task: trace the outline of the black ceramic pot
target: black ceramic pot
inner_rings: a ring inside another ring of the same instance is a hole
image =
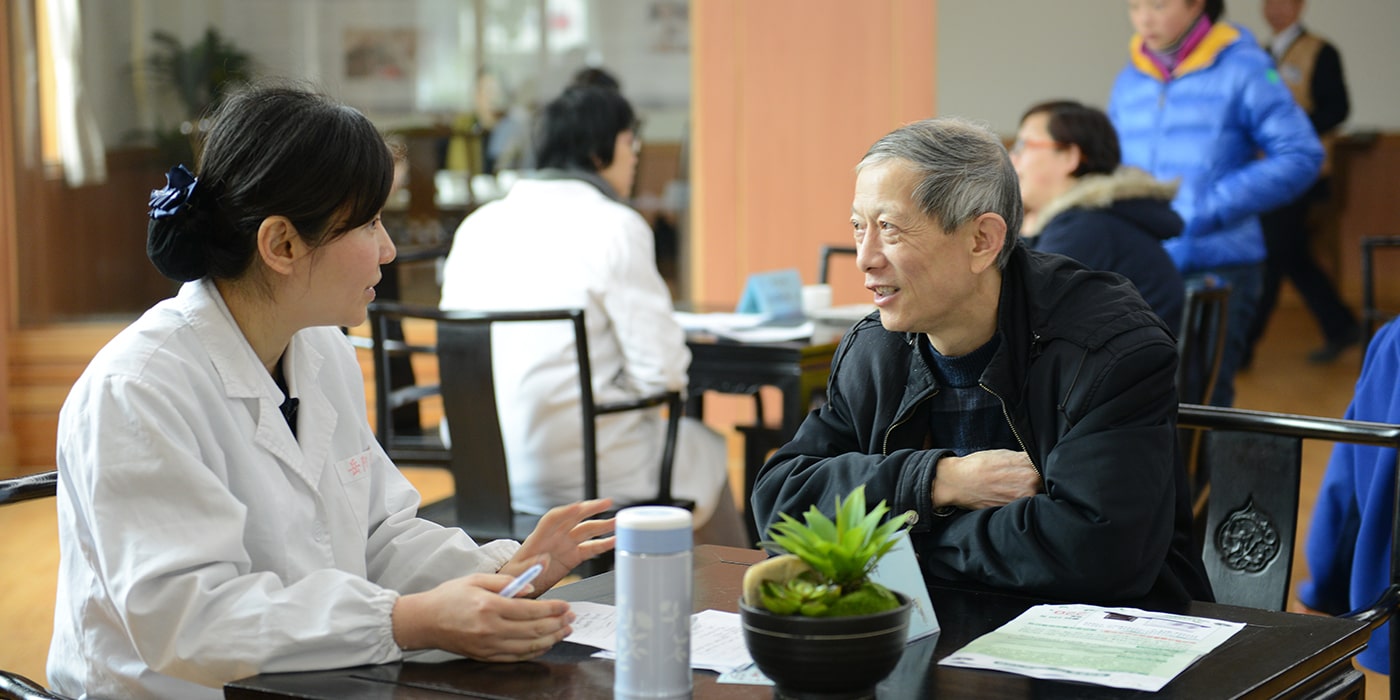
[[[740,601],[740,613],[747,647],[758,668],[776,684],[776,697],[824,699],[873,697],[876,685],[896,667],[905,647],[911,604],[906,596],[895,593],[902,605],[892,610],[869,615],[828,618],[777,615]]]

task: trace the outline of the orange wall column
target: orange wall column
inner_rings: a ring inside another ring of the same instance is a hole
[[[0,134],[0,183],[5,183],[0,189],[0,477],[17,475],[16,443],[10,405],[11,396],[10,343],[14,336],[16,316],[13,309],[16,297],[15,283],[16,277],[12,256],[17,228],[16,223],[14,189],[10,183],[16,182],[15,145],[13,114],[14,101],[10,51],[11,22],[8,2],[4,6],[5,15],[0,21],[0,86]]]
[[[691,231],[688,244],[690,298],[700,304],[728,304],[737,301],[748,273],[795,266],[807,283],[814,283],[819,249],[823,243],[849,244],[851,237],[848,220],[856,163],[875,140],[902,124],[935,115],[935,0],[882,0],[856,3],[845,0],[705,0],[691,3],[692,45]],[[869,300],[857,275],[851,270],[832,279],[836,304]]]

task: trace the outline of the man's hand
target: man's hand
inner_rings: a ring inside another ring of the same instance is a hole
[[[938,461],[931,495],[934,508],[953,506],[970,510],[1003,506],[1018,499],[1032,496],[1043,490],[1043,481],[1026,453],[1007,450],[988,450],[973,453],[963,457],[944,457]]]

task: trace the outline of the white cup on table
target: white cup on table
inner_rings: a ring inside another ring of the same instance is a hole
[[[832,304],[832,292],[830,284],[814,284],[812,285],[804,285],[801,290],[802,308],[804,315],[811,316],[815,313],[829,309]]]

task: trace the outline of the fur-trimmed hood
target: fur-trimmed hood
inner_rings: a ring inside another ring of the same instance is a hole
[[[1179,235],[1182,223],[1178,216],[1160,207],[1114,207],[1116,203],[1137,199],[1156,200],[1170,202],[1176,194],[1178,184],[1159,181],[1143,170],[1123,165],[1111,174],[1097,174],[1084,176],[1070,189],[1055,199],[1036,215],[1034,225],[1027,225],[1022,232],[1022,236],[1036,236],[1054,218],[1065,211],[1076,208],[1093,209],[1120,209],[1116,213],[1132,220],[1142,228],[1164,239]]]

